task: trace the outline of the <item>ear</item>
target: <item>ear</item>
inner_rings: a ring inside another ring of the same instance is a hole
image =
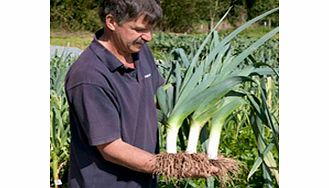
[[[112,15],[110,14],[109,13],[106,17],[105,24],[107,28],[113,31],[114,31],[116,27],[114,27],[118,25],[117,24]]]

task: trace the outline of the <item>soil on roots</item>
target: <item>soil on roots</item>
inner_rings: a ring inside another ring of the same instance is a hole
[[[206,177],[215,176],[219,178],[222,183],[232,180],[230,176],[236,176],[239,170],[239,162],[233,159],[222,157],[224,156],[219,156],[217,160],[209,160],[205,153],[196,153],[190,154],[183,152],[175,154],[169,153],[162,153],[156,155],[156,165],[154,169],[154,174],[163,175],[167,179],[182,179],[187,178],[200,177]],[[220,170],[215,174],[211,169],[215,166]]]

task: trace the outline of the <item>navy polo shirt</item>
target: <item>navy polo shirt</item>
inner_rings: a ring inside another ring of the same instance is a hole
[[[156,183],[151,174],[146,174],[134,171],[124,167],[105,160],[95,146],[110,142],[120,138],[127,143],[152,153],[158,153],[157,115],[154,100],[154,96],[158,87],[164,83],[163,79],[156,68],[153,56],[146,43],[138,53],[133,54],[133,59],[135,63],[135,69],[126,68],[118,59],[100,44],[97,40],[102,34],[103,29],[95,33],[95,38],[78,59],[70,68],[65,79],[65,89],[69,105],[71,138],[69,185],[72,188],[106,188],[110,187],[119,188],[155,187]]]

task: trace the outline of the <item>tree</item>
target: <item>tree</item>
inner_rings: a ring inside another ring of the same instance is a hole
[[[197,13],[197,1],[195,0],[179,0],[181,1],[173,0],[161,0],[161,6],[163,10],[163,14],[164,16],[159,25],[162,30],[178,32],[189,32],[193,31],[194,27],[194,24],[198,23],[200,20]]]
[[[50,16],[51,28],[68,30],[71,31],[76,31],[81,30],[90,31],[94,32],[101,27],[101,23],[98,14],[98,6],[99,0],[50,0]]]
[[[213,1],[205,0],[199,0],[198,3],[198,8],[199,6],[198,13],[201,19],[206,20],[208,23],[208,30],[209,30],[215,26],[217,20],[218,20],[223,16],[230,6],[231,4],[231,0],[211,0]]]
[[[247,7],[246,6],[248,13],[248,19],[251,19],[265,12],[274,8],[279,7],[279,0],[244,0],[248,3],[246,3]],[[265,24],[270,27],[276,25],[278,25],[279,20],[278,13],[271,15],[270,16],[266,18],[266,22],[263,23]]]

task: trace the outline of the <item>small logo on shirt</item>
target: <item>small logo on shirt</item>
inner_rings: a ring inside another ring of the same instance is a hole
[[[151,76],[151,73],[144,75],[144,78],[147,78]]]

